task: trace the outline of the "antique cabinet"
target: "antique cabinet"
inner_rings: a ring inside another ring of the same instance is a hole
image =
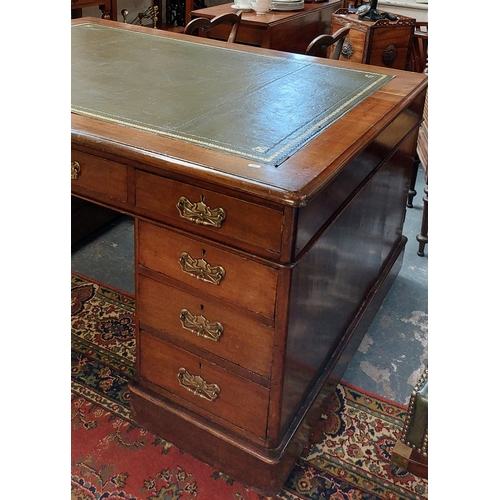
[[[331,31],[332,33],[350,23],[351,30],[344,43],[340,58],[340,60],[354,62],[399,69],[408,69],[415,19],[400,15],[396,21],[391,21],[387,19],[383,19],[376,21],[366,21],[358,18],[357,14],[349,13],[347,9],[339,9],[332,15]]]
[[[117,20],[117,0],[71,0],[72,18],[76,17],[77,18],[82,16],[82,9],[84,8],[98,6],[102,12],[102,18],[105,19]]]
[[[138,334],[136,377],[130,388],[131,405],[138,424],[256,490],[273,496],[281,487],[306,441],[327,393],[322,390],[327,378],[338,379],[353,355],[400,266],[406,241],[402,232],[406,200],[427,83],[425,75],[345,63],[98,20],[73,20],[72,45],[72,195],[130,215],[135,219],[136,316]]]

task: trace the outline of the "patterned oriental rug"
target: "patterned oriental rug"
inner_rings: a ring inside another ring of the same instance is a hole
[[[72,274],[72,389],[71,480],[72,500],[126,499],[133,500],[236,500],[260,500],[271,499],[260,495],[136,425],[132,419],[129,401],[128,382],[134,374],[135,344],[134,297],[91,281],[85,277]],[[280,500],[427,500],[428,483],[390,464],[391,450],[400,434],[406,411],[404,407],[340,383],[333,391],[328,405],[301,456],[297,461],[282,491],[273,499]]]

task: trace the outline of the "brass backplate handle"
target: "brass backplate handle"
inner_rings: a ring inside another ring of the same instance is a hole
[[[180,314],[180,320],[183,328],[201,337],[218,342],[224,330],[223,325],[219,322],[211,322],[207,320],[207,318],[202,315],[193,315],[186,309],[181,309]]]
[[[180,198],[176,206],[179,212],[181,217],[197,224],[220,228],[226,216],[226,212],[220,207],[212,209],[205,204],[203,194],[198,202],[193,203],[187,198],[183,196]]]
[[[72,161],[71,164],[71,179],[74,180],[78,179],[81,169],[81,167],[78,161]]]
[[[225,269],[221,266],[212,266],[206,261],[203,258],[199,259],[194,258],[186,252],[182,252],[179,261],[182,271],[200,280],[214,284],[219,285],[226,273]]]
[[[208,384],[200,375],[191,375],[185,368],[181,367],[178,372],[178,378],[180,385],[197,396],[212,401],[216,400],[220,393],[220,387],[216,384]]]

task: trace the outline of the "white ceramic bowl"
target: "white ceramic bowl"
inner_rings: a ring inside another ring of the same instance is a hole
[[[256,13],[261,15],[263,14],[267,14],[271,9],[271,2],[269,1],[264,1],[260,0],[251,3],[252,8]]]
[[[250,2],[242,2],[237,4],[235,3],[234,5],[237,11],[239,9],[244,10],[248,10],[252,9],[251,4]]]

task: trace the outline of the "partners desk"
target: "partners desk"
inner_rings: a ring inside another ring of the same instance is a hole
[[[270,496],[278,492],[303,448],[326,395],[322,388],[329,377],[338,380],[352,357],[401,264],[406,239],[402,232],[408,190],[427,83],[426,75],[274,51],[85,17],[72,22],[72,195],[131,216],[135,219],[136,374],[129,391],[133,414],[138,424],[246,485]]]
[[[307,47],[312,40],[319,35],[330,32],[332,15],[341,5],[340,0],[330,0],[320,3],[305,3],[303,10],[291,11],[271,11],[267,14],[259,15],[254,12],[243,12],[242,17],[237,35],[236,42],[244,44],[301,54],[304,54]],[[229,3],[191,11],[191,18],[202,17],[210,19],[222,14],[234,11]],[[231,27],[222,25],[213,29],[208,33],[208,37],[226,41]]]

